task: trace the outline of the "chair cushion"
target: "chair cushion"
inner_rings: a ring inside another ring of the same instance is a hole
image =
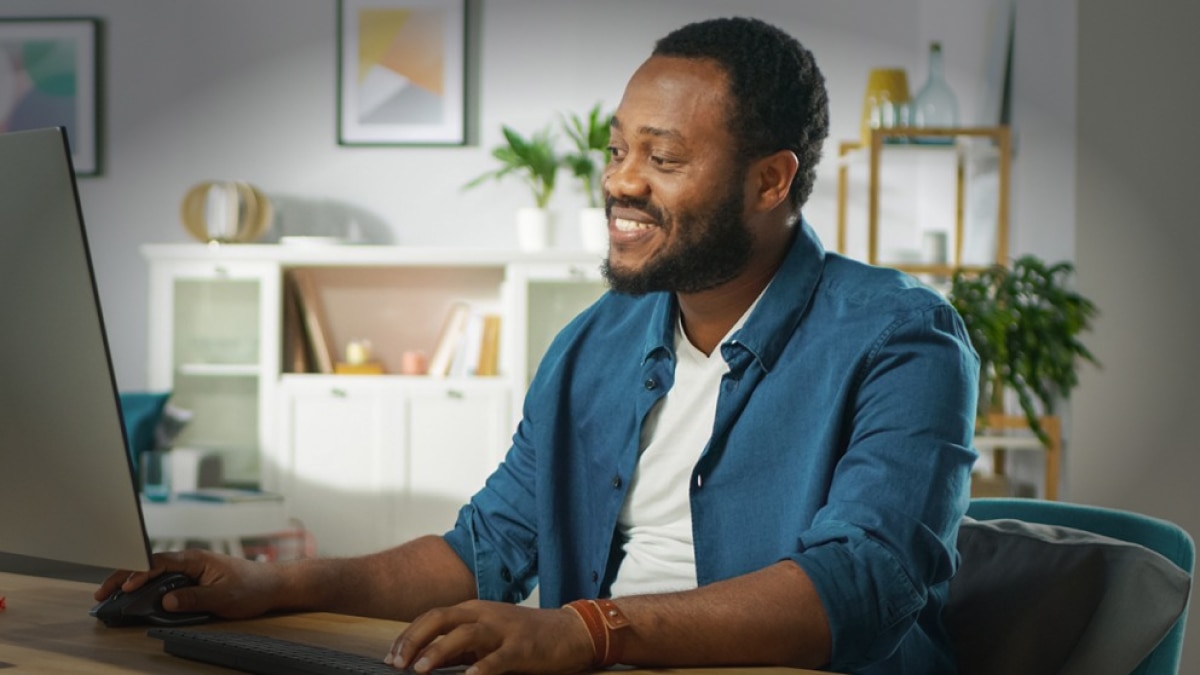
[[[1185,609],[1191,576],[1161,555],[1145,547],[1077,529],[1006,519],[980,521],[967,517],[962,522],[957,543],[962,563],[950,586],[945,622],[956,649],[961,674],[1019,674],[1130,673],[1159,642]]]
[[[170,392],[123,392],[118,395],[131,459],[135,467],[144,453],[157,449],[157,432],[164,408],[170,396]]]

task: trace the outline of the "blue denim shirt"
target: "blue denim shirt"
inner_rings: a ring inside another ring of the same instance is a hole
[[[958,314],[940,295],[897,271],[869,266],[825,251],[808,225],[801,222],[782,266],[741,329],[719,347],[731,370],[722,380],[711,439],[693,470],[690,490],[697,577],[700,586],[751,572],[784,560],[794,560],[813,581],[830,622],[833,636],[831,669],[868,673],[954,673],[952,646],[940,620],[950,579],[957,567],[956,534],[967,503],[979,363]],[[543,608],[606,594],[621,558],[615,527],[638,457],[641,424],[652,407],[673,385],[673,323],[678,304],[670,292],[634,297],[609,292],[572,321],[554,340],[531,383],[513,444],[503,463],[464,509],[446,539],[475,574],[481,599],[520,602],[537,584]]]

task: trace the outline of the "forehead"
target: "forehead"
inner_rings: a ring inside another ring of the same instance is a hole
[[[711,59],[689,59],[674,57],[654,56],[643,63],[630,79],[615,115],[618,128],[626,135],[636,133],[668,133],[686,140],[700,140],[709,138],[724,140],[728,138],[727,111],[730,107],[728,78],[722,67]]]

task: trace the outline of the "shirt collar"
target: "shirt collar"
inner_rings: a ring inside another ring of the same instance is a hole
[[[749,350],[767,371],[771,369],[808,308],[822,274],[826,251],[807,221],[800,218],[787,253],[775,275],[742,326],[720,347],[725,361],[733,363],[733,356],[728,350],[740,347]],[[673,354],[674,324],[677,314],[677,301],[674,293],[658,292],[649,295],[647,299],[654,304],[643,342],[643,363],[659,349]]]

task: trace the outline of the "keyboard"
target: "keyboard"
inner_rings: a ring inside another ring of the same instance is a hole
[[[235,632],[170,628],[150,628],[147,635],[164,641],[164,652],[178,657],[221,666],[248,673],[260,675],[339,675],[352,674],[367,675],[379,673],[395,675],[398,671],[382,662],[382,654],[377,659],[324,647],[309,645],[263,635]]]

